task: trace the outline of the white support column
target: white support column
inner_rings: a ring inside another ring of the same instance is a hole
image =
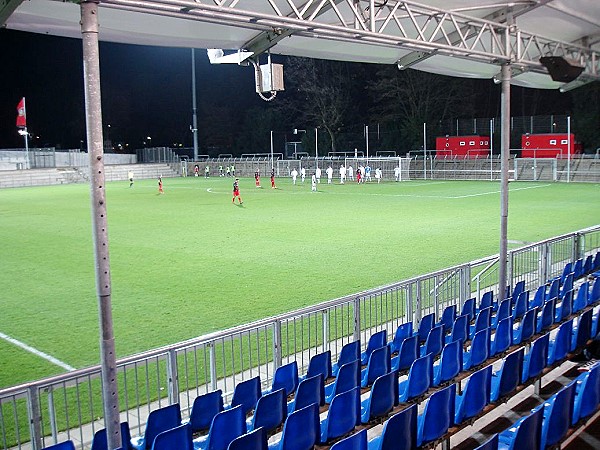
[[[501,193],[500,236],[499,265],[499,284],[498,289],[500,302],[505,298],[507,281],[507,231],[508,209],[508,180],[510,137],[510,95],[511,65],[507,63],[502,65],[501,74],[502,95],[501,96]]]

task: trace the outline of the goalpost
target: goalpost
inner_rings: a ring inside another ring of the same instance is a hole
[[[410,180],[410,166],[411,158],[407,157],[373,157],[367,158],[363,157],[353,158],[347,157],[345,160],[345,167],[352,166],[354,174],[356,173],[356,169],[360,166],[366,167],[367,163],[371,168],[371,177],[372,181],[375,181],[375,172],[378,168],[382,170],[382,181],[406,181]]]

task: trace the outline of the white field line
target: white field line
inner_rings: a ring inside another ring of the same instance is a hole
[[[47,354],[28,345],[1,332],[0,333],[0,338],[21,348],[54,364],[68,371],[73,371],[77,369]]]
[[[460,198],[464,198],[480,196],[493,194],[497,194],[501,192],[500,190],[497,190],[493,191],[473,194],[469,194],[460,196],[456,196],[446,197],[447,198],[457,199]],[[533,189],[541,188],[550,186],[550,184],[545,184],[543,185],[538,185],[519,188],[509,189],[509,193],[518,191],[522,190]]]

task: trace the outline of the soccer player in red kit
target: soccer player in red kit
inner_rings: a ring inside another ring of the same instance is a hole
[[[255,172],[255,184],[257,188],[259,188],[261,187],[260,182],[260,176],[258,168]]]
[[[237,197],[239,201],[239,204],[242,204],[243,202],[239,192],[239,186],[238,182],[239,180],[240,179],[236,178],[233,184],[233,194],[232,203],[235,203],[235,198]]]
[[[271,186],[274,190],[276,188],[275,183],[275,173],[274,168],[272,168],[271,175]]]
[[[158,190],[159,194],[164,194],[163,187],[162,177],[159,177],[158,180]]]

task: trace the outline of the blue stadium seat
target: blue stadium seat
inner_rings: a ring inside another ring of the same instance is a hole
[[[467,380],[464,386],[461,394],[457,395],[456,399],[454,420],[456,424],[460,424],[466,420],[476,417],[490,401],[491,389],[492,366],[490,365],[473,373]]]
[[[346,344],[342,347],[337,363],[334,363],[332,370],[332,375],[336,377],[339,371],[342,366],[355,360],[360,360],[360,339]]]
[[[462,358],[463,350],[461,341],[454,341],[444,346],[438,365],[434,365],[433,386],[438,386],[443,383],[446,383],[454,379],[462,370]]]
[[[539,286],[534,295],[534,299],[530,301],[529,306],[528,304],[529,309],[536,307],[541,308],[544,304],[546,299],[545,298],[546,285],[542,285],[540,286]]]
[[[474,320],[475,316],[475,298],[470,298],[465,301],[461,310],[460,316],[461,315],[468,315],[468,321],[469,323]]]
[[[367,366],[361,373],[361,387],[366,387],[371,385],[379,377],[390,372],[391,370],[391,362],[389,346],[385,345],[374,350],[370,355]]]
[[[258,428],[258,429],[236,438],[230,443],[227,450],[268,450],[267,438],[266,434],[263,428]]]
[[[75,450],[75,448],[74,444],[72,440],[68,440],[56,444],[45,447],[41,450]]]
[[[301,381],[295,394],[293,399],[287,403],[287,407],[288,415],[295,411],[311,404],[315,403],[321,406],[325,405],[325,395],[323,379],[323,375],[320,373],[312,377],[308,378]]]
[[[131,442],[134,447],[139,450],[150,449],[155,437],[162,432],[178,426],[181,424],[180,404],[173,404],[155,410],[150,413],[147,420],[144,435],[138,437],[132,438]]]
[[[565,359],[570,349],[573,323],[573,319],[561,324],[555,337],[550,342],[548,358],[548,365],[551,365],[564,359]]]
[[[390,372],[377,378],[373,384],[368,397],[361,402],[361,422],[365,424],[377,418],[387,415],[398,403],[398,372]]]
[[[364,429],[350,436],[339,441],[332,446],[329,450],[368,450],[367,431],[368,430]]]
[[[489,307],[480,311],[479,312],[475,320],[475,324],[470,327],[470,338],[473,339],[476,333],[480,331],[491,327],[491,319],[492,309],[493,308]]]
[[[577,324],[574,324],[573,326],[570,350],[572,352],[578,349],[582,349],[586,345],[587,341],[591,339],[592,327],[592,318],[593,310],[589,309],[578,317]]]
[[[586,281],[580,285],[578,289],[577,294],[573,303],[573,311],[574,313],[578,312],[582,310],[588,306],[589,288],[589,283]]]
[[[522,292],[525,292],[525,280],[521,280],[515,284],[515,286],[511,294],[511,302],[513,306],[516,303],[519,296]]]
[[[369,450],[412,450],[416,448],[417,435],[418,405],[414,404],[394,415],[384,423],[382,433],[368,442]]]
[[[284,424],[283,430],[278,440],[269,445],[269,450],[308,450],[313,448],[320,440],[319,409],[316,403],[297,410],[289,415]]]
[[[256,377],[237,383],[235,387],[234,392],[230,406],[226,407],[227,410],[235,407],[241,404],[244,415],[246,415],[255,408],[256,404],[261,396],[261,384],[260,377],[256,375]]]
[[[469,338],[469,318],[468,314],[464,314],[457,317],[454,323],[450,336],[446,336],[446,343],[452,342],[456,340],[460,340],[463,345]]]
[[[529,300],[529,291],[524,291],[519,294],[515,303],[514,307],[512,311],[513,322],[515,322],[519,319],[523,317],[527,311]]]
[[[490,356],[494,356],[498,354],[502,353],[509,349],[512,344],[513,340],[513,321],[512,317],[508,317],[500,321],[491,341],[490,348]],[[508,301],[503,302],[507,303]]]
[[[490,340],[490,328],[486,328],[476,333],[476,334],[471,342],[471,345],[468,351],[463,352],[463,369],[468,370],[478,366],[485,362],[489,358]]]
[[[567,319],[572,313],[572,308],[573,290],[567,292],[560,303],[556,305],[555,312],[555,322],[561,322]]]
[[[588,255],[585,259],[584,261],[583,268],[583,274],[586,275],[590,274],[592,271],[593,261],[593,257],[592,255]]]
[[[544,403],[544,408],[542,428],[541,444],[540,448],[544,449],[558,444],[565,436],[570,427],[573,413],[574,398],[576,383],[572,382],[567,386],[563,388]]]
[[[501,302],[498,307],[496,314],[492,319],[492,329],[496,329],[500,321],[512,316],[511,315],[511,301],[507,299]]]
[[[157,435],[154,440],[152,446],[152,450],[170,450],[174,449],[181,450],[193,450],[192,437],[192,431],[189,424],[184,424],[162,432]]]
[[[513,330],[513,344],[517,345],[526,342],[532,338],[536,331],[537,317],[537,307],[526,312],[521,321]]]
[[[543,417],[543,404],[533,410],[530,414],[520,419],[513,425],[499,434],[498,450],[540,450],[541,440],[541,432]]]
[[[600,270],[600,251],[598,251],[595,256],[594,259],[594,261],[592,265],[593,266],[592,269],[594,271]]]
[[[523,370],[523,361],[524,349],[520,347],[520,349],[506,356],[501,367],[498,372],[495,372],[492,377],[491,396],[490,401],[495,402],[502,399],[514,391],[520,383]]]
[[[498,434],[494,434],[491,438],[479,446],[474,449],[475,450],[497,450],[499,445],[499,439]]]
[[[357,359],[342,366],[337,376],[333,382],[325,386],[325,393],[326,403],[330,403],[335,395],[349,390],[360,385],[360,361]]]
[[[332,373],[331,350],[326,351],[315,355],[310,359],[306,375],[299,378],[299,380],[304,380],[304,379],[313,377],[319,374],[323,376],[324,381],[331,377],[332,377]]]
[[[272,392],[283,388],[285,393],[286,397],[295,392],[299,381],[297,361],[292,361],[292,362],[281,366],[276,369],[273,379],[271,389],[264,392],[267,393]]]
[[[453,325],[457,315],[456,305],[453,304],[448,306],[443,310],[441,320],[435,325],[441,325],[443,328],[443,333],[444,335],[452,330]]]
[[[285,389],[281,388],[264,395],[258,401],[253,416],[246,421],[247,428],[247,432],[263,427],[267,434],[274,430],[282,424],[287,416],[287,407]]]
[[[567,262],[564,267],[560,277],[558,277],[560,285],[564,284],[564,282],[567,276],[568,275],[573,272],[573,263],[571,262]]]
[[[549,300],[550,299],[559,297],[559,292],[561,281],[560,279],[554,279],[550,284],[549,288],[546,292],[545,300]]]
[[[541,375],[543,370],[547,366],[550,333],[548,333],[533,342],[528,353],[524,356],[522,377],[520,382],[524,383],[529,379],[537,377]]]
[[[108,450],[108,444],[107,440],[106,429],[101,429],[95,433],[92,441],[91,450]],[[121,422],[120,426],[121,438],[121,446],[122,450],[132,450],[130,430],[128,422]]]
[[[189,419],[189,423],[191,427],[192,433],[195,433],[208,430],[215,415],[224,410],[222,391],[219,389],[196,397],[193,403]]]
[[[426,356],[416,359],[411,366],[408,375],[408,379],[399,383],[399,402],[406,402],[412,399],[420,396],[427,392],[433,381],[433,360],[432,355],[428,354]]]
[[[369,339],[365,352],[361,353],[361,365],[366,365],[372,352],[387,345],[387,330],[382,330],[372,334]]]
[[[551,327],[554,322],[555,314],[555,305],[556,299],[551,299],[546,302],[543,306],[541,310],[541,314],[537,317],[536,332],[540,333],[545,330]],[[537,310],[540,311],[540,309]]]
[[[493,307],[493,291],[488,291],[484,293],[483,293],[481,297],[479,306],[478,311],[491,307]]]
[[[433,354],[434,358],[441,353],[444,344],[443,325],[432,327],[428,335],[424,345],[420,349],[420,357],[424,356],[429,353]]]
[[[577,259],[573,267],[573,275],[574,279],[578,279],[582,277],[584,275],[583,262],[584,264],[583,258],[578,258],[580,259]]]
[[[438,440],[448,432],[449,428],[453,425],[454,419],[456,388],[456,384],[451,385],[432,394],[429,398],[426,404],[423,412],[418,418],[417,445],[420,446],[426,443]]]
[[[398,326],[394,335],[394,340],[389,344],[391,355],[399,352],[403,341],[413,335],[413,327],[412,322],[408,322]]]
[[[567,292],[571,291],[574,287],[573,283],[574,279],[574,274],[572,273],[567,275],[560,289],[559,294],[559,298],[564,298]]]
[[[321,431],[320,436],[320,440],[321,444],[325,444],[336,438],[344,435],[352,431],[358,423],[360,425],[360,389],[357,387],[337,395],[334,397],[327,413],[327,417],[321,421],[320,426]]]
[[[417,359],[419,350],[418,341],[418,336],[412,336],[405,339],[402,343],[398,354],[392,358],[392,362],[391,366],[392,370],[397,370],[401,372],[409,369],[413,362]]]
[[[207,435],[201,436],[193,440],[194,450],[226,450],[230,443],[236,438],[246,433],[245,416],[241,405],[229,409],[217,414],[214,419]]]
[[[598,303],[600,300],[600,278],[596,278],[594,281],[589,297],[588,301],[589,305]],[[597,254],[600,255],[600,252]]]
[[[435,321],[435,314],[431,313],[422,317],[419,326],[417,333],[416,333],[419,339],[419,343],[425,342],[430,330],[433,326]]]
[[[576,389],[572,422],[573,425],[593,414],[597,409],[600,403],[600,363],[596,363],[591,367],[589,371],[582,373],[576,380]]]

